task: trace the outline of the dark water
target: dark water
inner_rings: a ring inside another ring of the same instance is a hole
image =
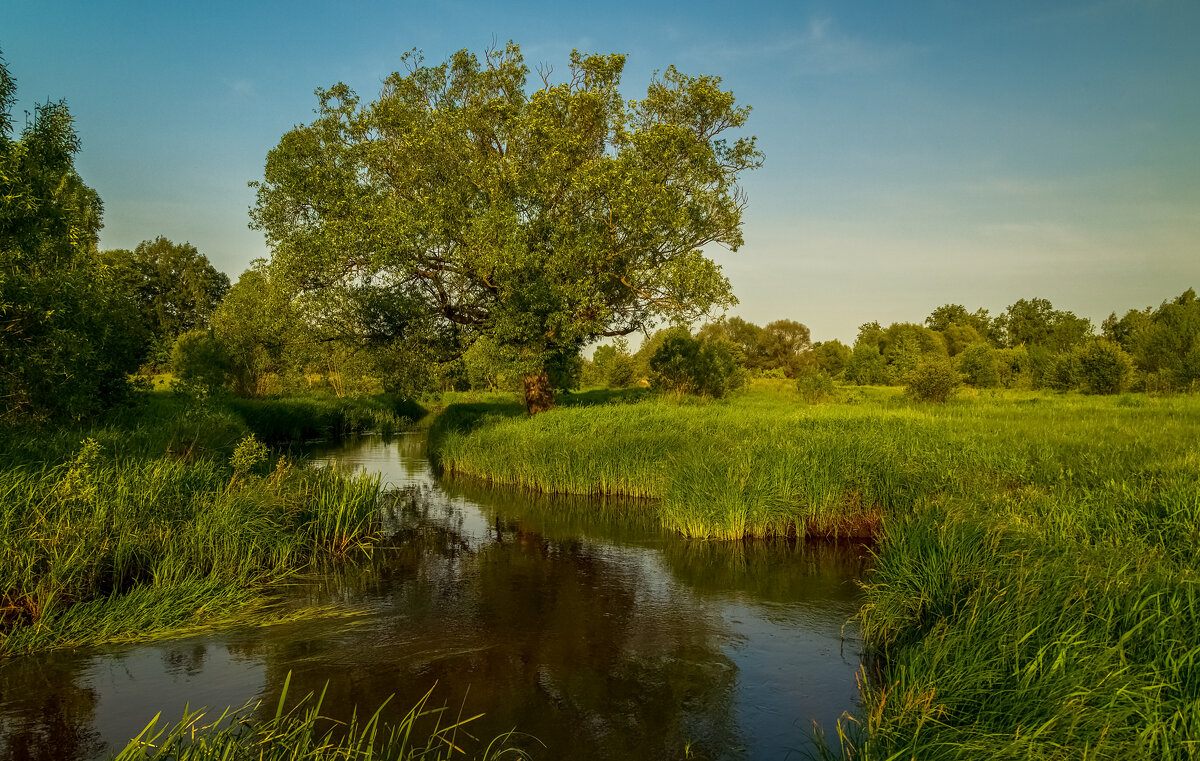
[[[856,546],[693,543],[655,531],[646,505],[536,496],[433,478],[419,433],[393,439],[367,438],[312,452],[317,460],[377,472],[396,489],[385,523],[395,546],[375,552],[372,558],[302,581],[286,593],[291,604],[322,604],[344,614],[262,628],[248,627],[144,645],[27,657],[0,663],[0,759],[100,758],[137,734],[156,713],[175,721],[186,705],[222,708],[260,698],[273,707],[290,670],[293,696],[327,687],[326,708],[346,717],[354,704],[373,710],[393,692],[394,719],[435,684],[434,701],[485,716],[472,724],[472,733],[486,738],[515,727],[545,745],[530,744],[536,759],[677,759],[689,751],[700,759],[801,759],[814,720],[828,728],[856,702],[860,644],[847,620],[854,612],[865,552]]]

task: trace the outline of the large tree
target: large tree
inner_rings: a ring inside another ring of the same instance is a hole
[[[96,264],[96,250],[103,207],[97,194],[82,181],[73,164],[80,144],[68,109],[63,101],[40,104],[19,135],[14,135],[10,109],[15,101],[15,82],[0,57],[0,420],[22,421],[56,415],[77,417],[89,414],[118,398],[128,388],[127,373],[134,368],[145,342],[132,301],[107,269]]]
[[[438,355],[454,356],[485,334],[522,370],[527,408],[533,414],[554,404],[547,364],[599,338],[626,335],[665,320],[686,321],[735,302],[727,279],[702,250],[713,243],[737,250],[745,198],[736,184],[738,175],[762,162],[752,137],[725,137],[745,124],[750,109],[738,106],[716,77],[689,77],[671,67],[651,81],[644,100],[626,101],[619,90],[624,56],[572,54],[563,82],[543,68],[539,87],[527,87],[528,69],[515,43],[488,51],[482,60],[464,50],[438,66],[428,66],[415,52],[402,58],[406,71],[389,76],[377,101],[363,105],[345,84],[320,91],[316,120],[287,133],[269,155],[252,217],[273,250],[272,268],[301,294],[313,319],[383,342],[415,340]]]

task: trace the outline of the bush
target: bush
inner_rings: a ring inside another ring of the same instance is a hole
[[[856,345],[848,360],[844,370],[845,379],[859,385],[874,385],[885,384],[888,379],[888,371],[887,362],[876,346],[862,343]]]
[[[835,390],[833,379],[823,371],[818,369],[813,369],[801,374],[797,380],[796,387],[799,394],[809,403],[816,403],[833,398]]]
[[[1058,391],[1068,391],[1078,388],[1081,382],[1081,369],[1079,365],[1079,358],[1080,354],[1078,350],[1072,350],[1059,355],[1050,362],[1042,377],[1042,385]]]
[[[906,391],[915,400],[929,402],[946,402],[961,382],[961,378],[948,359],[939,357],[931,357],[923,360],[909,373]]]
[[[738,362],[733,347],[724,341],[695,338],[682,329],[669,335],[651,358],[650,366],[655,375],[655,386],[677,393],[686,393],[720,398],[730,391],[741,387],[746,381],[745,371]]]
[[[1096,339],[1073,351],[1074,359],[1073,363],[1078,382],[1087,393],[1100,394],[1115,394],[1127,388],[1133,371],[1133,359],[1116,343],[1106,339]]]
[[[985,344],[973,344],[961,352],[957,358],[957,369],[962,375],[966,383],[977,388],[994,388],[1000,385],[1000,378],[996,358],[992,349]]]
[[[208,393],[213,393],[222,387],[228,374],[230,363],[225,349],[209,331],[198,330],[187,332],[179,336],[174,345],[172,352],[172,365],[178,378],[186,387]]]

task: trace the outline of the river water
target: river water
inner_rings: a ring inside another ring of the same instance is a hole
[[[617,759],[780,759],[805,757],[814,721],[832,733],[837,718],[856,706],[860,643],[849,619],[857,608],[857,580],[867,564],[864,548],[816,543],[715,543],[684,540],[657,530],[646,503],[533,495],[435,476],[425,455],[425,437],[416,432],[389,439],[367,437],[310,449],[315,462],[376,473],[391,487],[385,523],[391,541],[368,560],[300,580],[285,593],[289,605],[319,605],[337,614],[266,627],[242,627],[142,645],[53,653],[0,661],[0,760],[103,758],[139,732],[156,713],[175,721],[187,705],[221,709],[260,699],[273,709],[289,671],[293,697],[326,687],[325,712],[346,718],[355,704],[371,712],[390,694],[393,720],[433,687],[433,702],[467,714],[486,713],[469,728],[484,739],[517,727],[535,759]]]

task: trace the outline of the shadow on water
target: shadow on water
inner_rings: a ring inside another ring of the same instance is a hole
[[[157,711],[176,718],[186,703],[222,708],[259,697],[272,706],[291,671],[293,696],[329,686],[325,706],[348,715],[354,705],[373,708],[394,692],[393,720],[435,683],[437,700],[486,716],[471,727],[482,738],[516,727],[544,744],[529,743],[535,758],[594,759],[675,759],[691,753],[709,759],[781,759],[805,745],[812,720],[828,727],[855,703],[859,645],[845,623],[853,613],[866,553],[858,547],[777,543],[698,543],[659,532],[651,503],[528,495],[461,480],[438,481],[424,454],[424,438],[416,433],[388,441],[370,437],[311,452],[315,460],[379,472],[392,487],[385,522],[392,539],[368,558],[300,580],[289,593],[295,604],[317,603],[343,608],[349,615],[82,653],[54,653],[0,663],[0,759],[94,758],[138,732]]]

